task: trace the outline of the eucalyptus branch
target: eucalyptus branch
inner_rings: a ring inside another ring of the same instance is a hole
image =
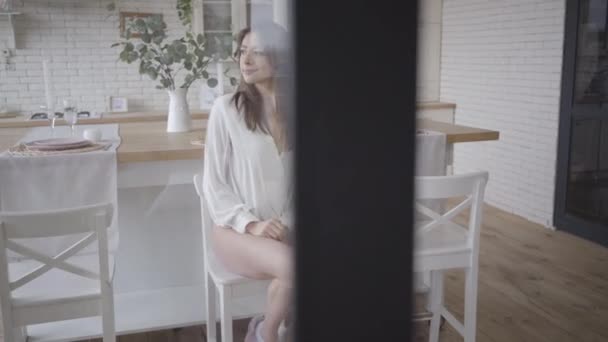
[[[206,70],[210,62],[212,53],[207,50],[207,42],[201,34],[195,36],[190,31],[182,38],[167,42],[166,25],[158,16],[144,19],[137,19],[126,31],[125,39],[111,46],[121,46],[120,60],[130,64],[139,60],[139,73],[148,75],[153,80],[159,79],[160,83],[156,88],[173,90],[177,88],[176,76],[186,70],[185,81],[180,88],[188,88],[198,79],[206,79],[209,86],[213,87],[217,84],[217,80],[210,77]],[[138,40],[132,37],[132,32],[138,34]]]

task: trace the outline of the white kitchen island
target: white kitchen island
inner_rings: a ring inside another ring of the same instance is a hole
[[[192,176],[202,170],[203,150],[201,145],[190,142],[203,140],[206,122],[205,118],[193,120],[194,129],[187,133],[165,133],[165,123],[160,116],[160,121],[141,120],[120,123],[121,144],[117,150],[118,168],[118,220],[120,241],[116,257],[116,271],[114,280],[116,323],[117,335],[203,324],[207,323],[204,312],[203,249],[199,200],[192,183]],[[44,324],[28,327],[29,341],[70,341],[101,337],[101,318],[89,318],[69,321]],[[491,140],[498,139],[498,132],[419,119],[418,127],[446,133],[448,143]],[[253,295],[240,298],[235,303],[234,314],[236,319],[251,316],[263,309],[265,297],[263,289],[253,289]],[[0,149],[5,150],[11,146],[26,133],[29,127],[18,127],[2,128],[0,124]]]

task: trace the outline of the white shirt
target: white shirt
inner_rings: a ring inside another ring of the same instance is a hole
[[[228,226],[241,233],[245,233],[245,228],[248,223],[276,218],[288,227],[293,229],[293,218],[292,211],[293,195],[291,178],[292,152],[288,151],[279,154],[273,138],[259,129],[254,132],[247,128],[243,113],[239,112],[231,100],[233,94],[227,94],[215,100],[207,126],[204,160],[203,192],[212,221],[217,225]]]

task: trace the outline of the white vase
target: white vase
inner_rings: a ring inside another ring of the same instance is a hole
[[[178,89],[168,91],[170,99],[167,126],[167,132],[189,132],[192,126],[190,113],[187,101],[187,88],[176,88]]]

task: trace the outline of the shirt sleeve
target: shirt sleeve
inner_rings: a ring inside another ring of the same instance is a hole
[[[203,192],[211,218],[216,225],[228,226],[240,233],[245,233],[245,227],[251,222],[260,220],[255,216],[234,191],[227,181],[230,162],[231,142],[226,124],[225,109],[223,103],[224,98],[218,98],[213,105],[207,127],[205,146],[203,173]]]
[[[295,218],[294,211],[295,209],[293,205],[294,204],[293,199],[294,193],[290,190],[286,198],[286,203],[284,209],[279,218],[280,221],[291,230],[294,230],[295,226]]]

